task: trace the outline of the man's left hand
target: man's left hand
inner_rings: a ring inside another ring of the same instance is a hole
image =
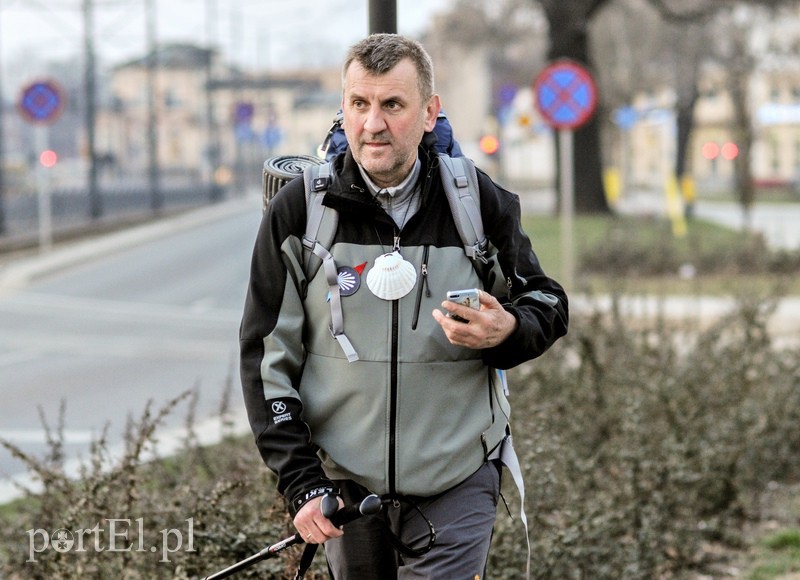
[[[449,301],[443,301],[442,306],[446,311],[456,314],[467,321],[466,323],[447,316],[439,310],[434,310],[432,314],[444,331],[447,338],[454,345],[477,349],[491,348],[501,343],[509,337],[515,329],[517,324],[516,318],[504,309],[496,298],[483,290],[479,290],[480,309],[478,310]]]

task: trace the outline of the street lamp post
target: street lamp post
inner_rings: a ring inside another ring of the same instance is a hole
[[[396,0],[369,0],[369,33],[397,33],[397,15]]]
[[[86,128],[87,150],[89,167],[88,172],[88,192],[90,204],[90,215],[93,220],[101,217],[103,210],[98,184],[98,174],[95,136],[96,138],[96,81],[93,14],[93,0],[83,0],[84,48],[85,68],[84,73],[85,83],[86,115]]]
[[[158,151],[157,85],[158,62],[158,48],[156,38],[156,17],[154,0],[146,0],[145,10],[147,55],[146,65],[147,103],[147,131],[148,183],[150,191],[151,209],[156,215],[161,211],[163,204],[163,198],[160,185],[160,173]]]
[[[5,137],[4,132],[3,89],[3,84],[2,79],[3,75],[2,58],[2,51],[0,51],[0,235],[5,234],[6,230],[5,197],[4,153],[4,141]],[[0,12],[2,7],[0,2]]]

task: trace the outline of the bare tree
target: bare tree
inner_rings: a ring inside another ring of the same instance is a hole
[[[550,60],[569,58],[594,71],[589,52],[589,27],[593,18],[604,5],[608,4],[610,0],[531,0],[543,8],[549,24],[549,37],[550,43],[547,55]],[[575,131],[574,140],[574,160],[575,208],[578,213],[610,213],[602,177],[602,164],[600,152],[600,123],[596,114],[584,125]]]
[[[734,161],[735,188],[743,213],[743,227],[747,230],[752,229],[752,207],[755,197],[755,191],[751,168],[751,153],[754,140],[754,130],[751,112],[749,93],[750,82],[757,62],[750,50],[751,11],[749,6],[741,5],[725,13],[720,20],[726,32],[724,42],[720,43],[716,52],[726,69],[726,87],[733,107],[732,134],[739,151]]]
[[[676,45],[676,56],[685,74],[676,78],[683,81],[676,84],[677,92],[678,145],[675,169],[679,181],[686,171],[687,147],[694,124],[694,105],[698,96],[699,64],[704,60],[717,62],[725,71],[725,88],[733,106],[732,133],[739,150],[734,162],[735,186],[737,197],[742,208],[744,229],[751,229],[751,214],[755,196],[755,190],[752,173],[752,151],[755,135],[749,96],[750,82],[758,64],[758,57],[753,51],[752,34],[754,18],[785,6],[798,5],[798,0],[742,0],[735,2],[724,0],[649,0],[667,22],[673,23],[687,35],[686,41]]]

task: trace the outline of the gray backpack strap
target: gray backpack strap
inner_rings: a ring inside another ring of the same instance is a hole
[[[323,199],[328,187],[330,178],[330,164],[326,163],[321,165],[307,167],[304,171],[304,178],[307,212],[306,231],[303,238],[304,253],[303,261],[306,278],[310,281],[319,269],[323,258],[319,257],[314,250],[315,246],[321,244],[324,249],[330,247],[338,225],[338,213],[322,204]]]
[[[478,259],[486,264],[487,260],[484,256],[487,245],[482,222],[477,174],[473,163],[465,157],[450,157],[444,154],[438,155],[441,177],[456,226],[462,239],[466,255],[474,260]]]
[[[527,545],[526,578],[530,579],[531,545],[528,524],[524,506],[525,498],[525,490],[521,466],[518,457],[514,448],[510,429],[502,441],[488,457],[489,460],[498,459],[508,469],[511,474],[518,491],[520,499],[520,518],[524,528]]]
[[[330,181],[330,164],[326,163],[322,165],[309,167],[304,170],[304,179],[307,208],[306,230],[302,242],[304,249],[304,269],[308,282],[312,279],[322,265],[329,291],[329,298],[331,313],[331,333],[340,345],[349,362],[358,361],[358,356],[353,346],[344,333],[344,325],[338,276],[338,269],[329,250],[336,232],[338,221],[338,212],[322,203]]]

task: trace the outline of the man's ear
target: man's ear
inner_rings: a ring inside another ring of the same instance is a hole
[[[440,99],[438,94],[434,94],[429,100],[426,108],[425,131],[428,132],[432,132],[441,109]]]

